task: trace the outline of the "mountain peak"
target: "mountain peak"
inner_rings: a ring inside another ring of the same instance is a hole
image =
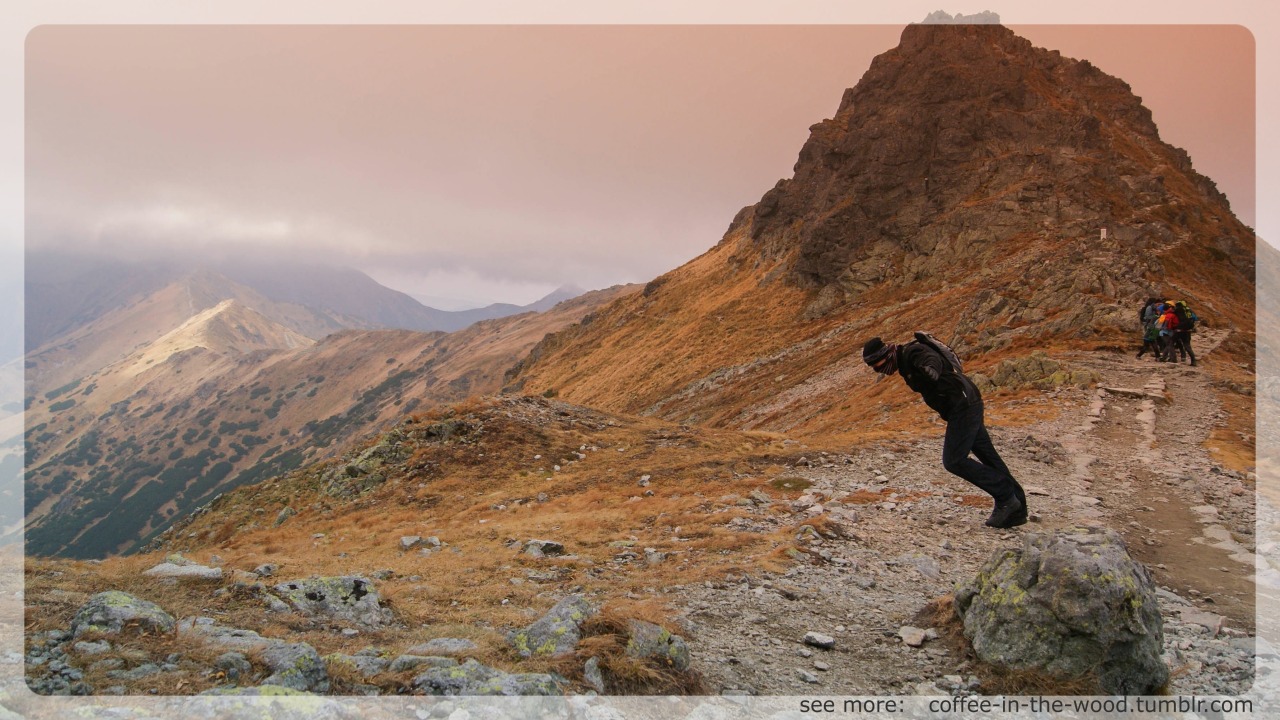
[[[800,152],[793,177],[779,182],[753,209],[750,235],[769,256],[793,255],[792,279],[805,287],[834,285],[855,292],[866,285],[859,262],[893,248],[917,257],[936,255],[958,237],[989,248],[1024,233],[1054,242],[1078,238],[1111,224],[1147,225],[1147,236],[1165,235],[1169,224],[1158,209],[1177,203],[1226,205],[1226,200],[1209,180],[1195,173],[1185,152],[1162,142],[1150,113],[1126,84],[1088,63],[1036,47],[1003,26],[991,24],[916,24],[905,27],[898,46],[876,57],[857,85],[845,92],[836,115],[815,125]],[[980,265],[976,254],[965,258],[948,258],[925,270],[933,274]]]
[[[215,305],[197,313],[180,325],[148,345],[133,360],[133,364],[141,368],[164,360],[177,353],[196,348],[202,348],[223,354],[243,354],[259,350],[282,350],[310,346],[314,341],[269,319],[257,311],[234,299],[225,299]]]

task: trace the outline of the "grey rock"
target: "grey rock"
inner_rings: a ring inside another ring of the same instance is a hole
[[[242,653],[230,651],[217,656],[213,666],[223,673],[230,682],[237,682],[243,677],[248,677],[252,672],[252,665]]]
[[[565,547],[560,543],[555,541],[534,539],[526,542],[523,548],[524,553],[537,557],[559,556],[565,554]]]
[[[120,591],[105,591],[92,596],[88,602],[78,610],[71,622],[71,634],[75,639],[89,632],[105,634],[119,634],[126,630],[156,634],[172,632],[175,626],[175,619],[155,604]]]
[[[922,629],[911,626],[904,626],[898,629],[898,635],[907,646],[914,647],[922,647],[927,637],[926,631]]]
[[[415,670],[421,667],[440,668],[446,668],[458,666],[458,662],[451,658],[435,656],[424,656],[412,654],[404,654],[391,661],[389,668],[391,672],[397,673]]]
[[[277,516],[274,522],[274,526],[278,527],[297,513],[292,507],[284,507]]]
[[[1169,671],[1162,659],[1162,625],[1154,585],[1146,569],[1131,559],[1118,533],[1101,527],[1078,527],[1068,531],[1027,534],[1020,549],[998,551],[982,567],[977,577],[957,588],[954,603],[977,657],[991,664],[1019,670],[1035,670],[1062,680],[1096,682],[1096,694],[1154,694],[1168,683]]]
[[[495,695],[510,696],[533,695],[558,695],[562,693],[563,681],[549,674],[509,674],[481,664],[473,659],[469,659],[461,665],[445,668],[433,668],[414,678],[412,684],[415,689],[433,695]]]
[[[690,652],[684,639],[655,624],[634,619],[629,621],[630,636],[626,648],[626,654],[631,657],[640,659],[679,671],[688,670],[690,663]]]
[[[261,577],[271,577],[279,567],[277,565],[268,563],[260,565],[254,569],[254,573]]]
[[[119,658],[106,658],[94,662],[89,665],[89,669],[93,671],[98,672],[117,669],[123,667],[124,661]]]
[[[572,652],[581,638],[581,624],[596,612],[582,595],[571,595],[561,600],[544,616],[526,628],[509,634],[508,641],[521,657],[544,656],[556,657],[566,655]]]
[[[835,645],[835,638],[829,635],[819,633],[810,631],[806,633],[802,641],[807,645],[824,649],[832,649]]]
[[[381,606],[379,593],[369,579],[353,576],[339,576],[295,580],[278,584],[271,589],[296,610],[302,614],[350,621],[366,625],[380,625],[390,623],[393,619],[392,612]]]
[[[111,647],[110,643],[103,641],[81,641],[74,644],[73,649],[78,653],[82,655],[97,655],[109,651]]]
[[[179,565],[168,562],[163,562],[142,572],[143,575],[159,577],[185,577],[212,580],[220,580],[223,575],[222,568],[212,568],[192,563],[188,563]]]
[[[601,673],[599,658],[594,656],[587,660],[584,665],[583,676],[584,681],[598,693],[605,694],[605,686],[602,671]]]
[[[262,682],[263,685],[278,685],[297,690],[323,693],[329,691],[330,683],[326,667],[316,650],[307,643],[279,643],[269,647],[261,653],[262,660],[273,673]]]

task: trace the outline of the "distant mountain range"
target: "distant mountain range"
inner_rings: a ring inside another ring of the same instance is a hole
[[[503,304],[462,312],[436,311],[349,268],[242,261],[205,264],[109,259],[33,253],[27,259],[27,353],[23,361],[25,413],[9,407],[0,421],[0,457],[6,477],[25,453],[27,540],[31,552],[85,556],[125,550],[207,496],[335,451],[352,438],[377,429],[413,410],[497,390],[507,369],[544,336],[628,290],[622,287],[590,293],[565,288],[527,307]],[[15,518],[0,518],[0,525],[11,526]]]
[[[388,328],[445,332],[461,329],[476,321],[546,309],[585,291],[567,286],[528,306],[499,303],[472,310],[446,311],[425,306],[407,294],[387,288],[356,269],[319,264],[289,263],[259,259],[232,261],[145,261],[33,251],[26,257],[26,353],[37,351],[60,337],[75,332],[103,316],[137,303],[140,299],[178,282],[195,286],[191,302],[213,304],[224,299],[254,295],[254,306],[274,305],[278,321],[315,339],[339,329]]]

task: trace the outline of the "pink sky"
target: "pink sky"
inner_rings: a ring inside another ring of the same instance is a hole
[[[811,124],[828,117],[874,56],[896,45],[902,25],[736,26],[43,26],[29,34],[26,49],[27,247],[69,246],[132,254],[202,247],[235,250],[250,245],[358,266],[390,286],[417,294],[487,302],[528,302],[561,284],[600,287],[621,282],[645,282],[712,247],[739,208],[753,203],[780,178],[788,175]],[[1240,26],[1013,26],[1035,44],[1082,58],[1127,81],[1150,108],[1165,140],[1189,151],[1196,168],[1216,181],[1245,223],[1254,223],[1253,37]]]

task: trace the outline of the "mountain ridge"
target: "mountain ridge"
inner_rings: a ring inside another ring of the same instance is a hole
[[[376,430],[416,409],[497,390],[505,370],[548,332],[569,323],[600,304],[635,288],[619,286],[562,302],[550,310],[483,321],[453,333],[400,330],[343,330],[314,343],[231,299],[203,311],[161,339],[142,345],[127,357],[32,399],[26,413],[27,545],[29,553],[92,556],[124,551],[218,492],[282,472],[341,450],[352,439]]]

